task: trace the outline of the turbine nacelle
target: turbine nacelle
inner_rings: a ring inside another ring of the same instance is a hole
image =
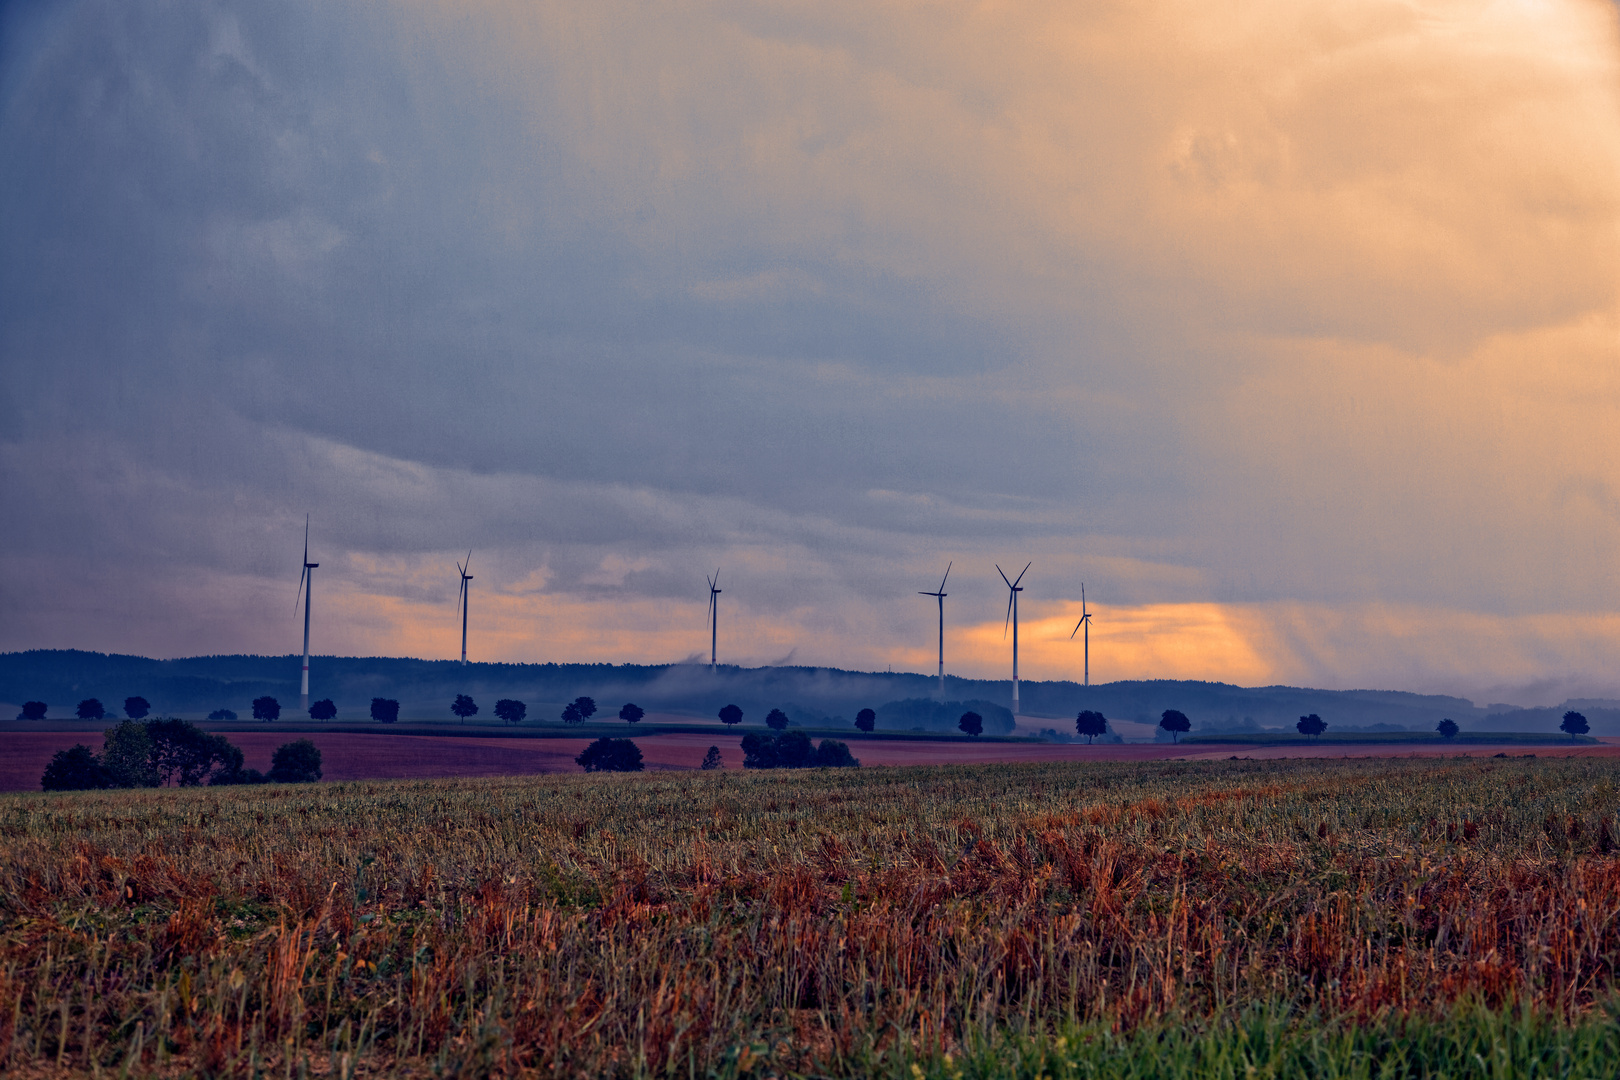
[[[1006,619],[1004,621],[1004,638],[1015,611],[1016,594],[1022,591],[1019,583],[1033,563],[1027,563],[1025,568],[1021,571],[1016,579],[1009,580],[997,563],[996,567],[1009,589],[1009,600]]]
[[[1084,584],[1082,582],[1082,615],[1071,633],[1071,641],[1075,635],[1084,626],[1088,626],[1092,616],[1087,610],[1085,596]]]

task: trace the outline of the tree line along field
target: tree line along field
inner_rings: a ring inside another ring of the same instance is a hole
[[[1620,1047],[1613,1011],[1620,946],[1620,859],[1614,767],[1605,760],[1509,758],[1030,764],[760,773],[734,771],[10,795],[0,798],[0,1067],[10,1074],[717,1076],[1612,1076]]]

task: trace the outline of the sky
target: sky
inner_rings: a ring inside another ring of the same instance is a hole
[[[0,12],[0,649],[79,648],[160,656],[300,650],[299,565],[308,514],[317,654],[458,656],[457,561],[471,552],[471,660],[661,662],[707,657],[706,576],[720,568],[720,660],[933,671],[939,582],[948,564],[946,670],[969,677],[1011,674],[1002,570],[1022,570],[1020,665],[1024,678],[1080,678],[1080,586],[1092,611],[1092,679],[1171,678],[1443,692],[1528,706],[1620,691],[1620,16],[1601,0],[978,3],[918,0],[165,2],[26,0]]]

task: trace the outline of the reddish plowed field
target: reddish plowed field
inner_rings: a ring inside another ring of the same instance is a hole
[[[274,748],[295,738],[310,738],[322,750],[325,781],[515,775],[578,771],[574,758],[591,740],[562,738],[517,738],[264,732],[235,733],[229,738],[244,751],[247,766],[267,771]],[[1620,756],[1620,739],[1597,746],[1507,746],[1477,745],[1414,749],[1409,745],[1255,747],[1238,745],[1198,744],[1194,747],[1165,744],[1036,744],[873,740],[849,742],[852,752],[866,766],[890,766],[1071,760],[1114,761],[1192,759],[1325,757],[1346,758],[1465,755]],[[96,732],[13,732],[0,734],[0,791],[37,790],[42,770],[55,752],[81,742],[99,751],[103,734]],[[675,734],[636,737],[648,770],[697,768],[710,744],[719,746],[728,769],[742,766],[738,733],[717,731],[713,734]]]

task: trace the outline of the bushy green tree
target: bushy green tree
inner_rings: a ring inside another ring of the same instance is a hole
[[[124,704],[124,710],[128,719],[138,720],[147,716],[150,711],[150,704],[144,697],[138,696],[126,697]]]
[[[741,723],[744,716],[743,710],[735,704],[728,704],[720,709],[718,715],[723,724],[733,726]]]
[[[962,714],[958,722],[958,726],[960,730],[972,737],[978,737],[983,732],[983,718],[979,713],[970,710]]]
[[[395,723],[398,719],[400,706],[398,700],[375,697],[371,700],[370,713],[373,720],[382,723]]]
[[[526,716],[526,705],[522,700],[508,699],[499,699],[495,707],[495,714],[506,723],[516,724],[521,722]]]
[[[788,716],[780,708],[772,708],[766,718],[766,725],[773,730],[780,732],[785,730],[790,722]]]
[[[624,772],[643,771],[642,753],[631,739],[599,738],[586,747],[575,759],[587,772],[605,771]]]
[[[310,739],[299,739],[279,747],[273,754],[272,765],[267,777],[271,782],[284,783],[302,783],[319,781],[322,775],[322,755],[318,747]]]
[[[626,703],[619,712],[619,718],[629,723],[636,723],[642,720],[645,715],[645,710],[633,703]]]
[[[803,768],[820,766],[839,767],[854,767],[860,764],[849,752],[847,745],[837,740],[824,740],[818,748],[803,731],[789,731],[776,736],[764,733],[752,732],[742,737],[741,744],[744,754],[744,767],[752,769]]]
[[[281,708],[278,700],[272,696],[265,695],[255,699],[252,703],[253,716],[255,720],[269,722],[277,720],[280,716]]]
[[[29,701],[24,703],[23,707],[17,718],[18,720],[39,721],[46,718],[48,707],[47,703],[40,701]]]
[[[870,708],[863,708],[856,714],[855,725],[858,730],[867,733],[871,733],[875,727],[876,713]]]
[[[334,702],[329,698],[314,702],[310,705],[309,714],[312,719],[322,721],[328,721],[334,719],[338,713]]]
[[[81,701],[78,705],[76,711],[77,718],[81,720],[99,720],[104,718],[106,714],[102,704],[97,698],[89,698]]]
[[[815,756],[815,765],[819,767],[859,767],[859,762],[851,753],[847,745],[841,741],[832,739],[824,739],[817,748]]]
[[[1179,710],[1169,709],[1162,712],[1160,721],[1158,726],[1171,734],[1173,743],[1178,741],[1179,734],[1190,731],[1191,725],[1189,718]]]
[[[1305,716],[1301,716],[1296,725],[1297,730],[1302,734],[1315,739],[1326,730],[1328,725],[1315,713]]]
[[[1448,718],[1441,720],[1435,729],[1441,737],[1448,740],[1453,739],[1459,732],[1459,726],[1452,720]]]
[[[1574,711],[1567,711],[1563,716],[1560,726],[1561,730],[1571,735],[1572,741],[1578,736],[1587,734],[1589,727],[1588,721],[1581,713]]]
[[[96,790],[113,786],[107,771],[98,757],[91,748],[82,744],[77,744],[69,749],[57,751],[44,771],[41,782],[42,790],[50,791]]]
[[[147,732],[152,744],[150,762],[161,784],[176,784],[180,786],[197,786],[206,783],[216,770],[226,772],[241,769],[242,752],[222,736],[213,735],[184,720],[164,718],[146,722]]]
[[[724,768],[724,763],[720,752],[717,746],[710,746],[700,766],[701,770],[715,770]]]
[[[466,718],[478,714],[478,707],[472,698],[465,694],[457,694],[450,710],[465,723]]]
[[[134,720],[127,720],[104,731],[104,744],[101,760],[115,786],[122,788],[158,787],[160,777],[153,761],[153,743],[149,735],[148,724]]]
[[[1092,743],[1093,738],[1107,734],[1107,722],[1105,716],[1100,712],[1089,710],[1083,710],[1077,715],[1076,724],[1076,732],[1087,737],[1088,744]]]

